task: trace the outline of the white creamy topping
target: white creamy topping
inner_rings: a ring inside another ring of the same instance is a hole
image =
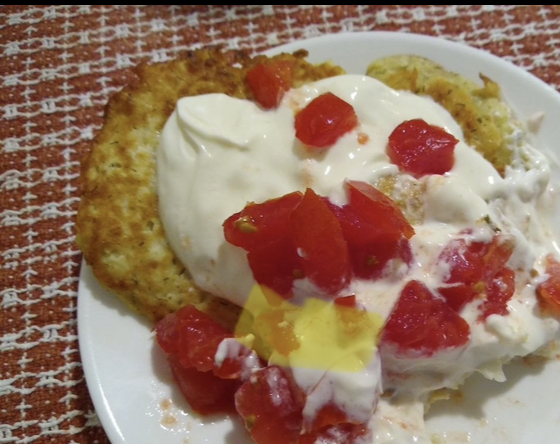
[[[471,240],[490,242],[495,229],[515,237],[516,247],[508,265],[517,271],[517,292],[508,304],[509,314],[505,316],[492,315],[484,322],[478,322],[478,301],[469,302],[460,313],[472,327],[468,345],[436,354],[428,359],[424,356],[401,358],[386,350],[381,355],[384,389],[390,388],[415,400],[413,404],[393,405],[383,399],[373,421],[380,421],[376,442],[399,442],[400,424],[409,424],[417,442],[424,442],[422,402],[430,391],[443,387],[455,388],[472,372],[477,371],[492,379],[503,380],[502,364],[515,356],[524,356],[537,350],[559,333],[558,321],[551,318],[542,319],[535,297],[536,280],[529,272],[534,268],[543,273],[541,261],[544,254],[552,249],[554,240],[542,214],[542,201],[548,199],[550,171],[545,158],[524,144],[522,137],[514,140],[524,151],[531,168],[527,170],[521,164],[508,169],[504,178],[479,154],[465,143],[459,126],[444,109],[430,99],[391,89],[374,79],[357,75],[344,75],[323,80],[288,92],[277,110],[264,111],[252,102],[215,94],[182,98],[163,130],[157,157],[157,177],[161,216],[169,242],[200,288],[243,306],[255,283],[243,250],[226,243],[221,225],[226,218],[239,211],[249,202],[259,202],[309,187],[340,205],[346,202],[343,184],[346,179],[374,182],[381,178],[398,172],[385,153],[388,136],[402,121],[419,118],[444,128],[458,139],[453,169],[444,175],[423,177],[423,222],[414,226],[416,233],[410,240],[414,260],[409,270],[404,269],[377,281],[352,280],[349,290],[369,310],[387,319],[406,281],[418,278],[434,291],[449,272],[449,265],[437,260],[441,251],[462,229],[472,229]],[[319,373],[303,369],[294,369],[295,380],[310,394],[305,410],[306,417],[312,418],[321,405],[333,397],[358,417],[375,403],[380,384],[379,359],[374,359],[370,367],[357,376],[343,377],[335,372]],[[339,139],[335,145],[319,152],[306,148],[295,138],[294,112],[328,90],[354,106],[360,126]],[[295,282],[296,290],[305,292],[306,281]],[[219,357],[227,355],[228,346],[224,345]],[[407,373],[405,378],[394,377],[395,373]],[[491,220],[492,227],[481,220]]]
[[[451,175],[455,191],[459,190],[465,202],[493,196],[495,184],[504,182],[499,175],[480,155],[465,144],[459,126],[442,107],[431,100],[406,92],[397,92],[371,77],[347,75],[327,79],[290,91],[277,110],[264,111],[252,102],[217,94],[182,98],[164,128],[158,153],[158,185],[161,217],[171,244],[199,287],[242,306],[254,283],[242,250],[225,242],[221,225],[227,217],[241,210],[249,202],[260,202],[308,187],[340,204],[345,202],[343,183],[345,179],[373,182],[381,177],[396,173],[399,168],[390,163],[385,151],[387,139],[395,127],[406,120],[419,118],[444,128],[460,140],[455,150],[456,162]],[[314,98],[329,90],[351,104],[358,115],[359,127],[343,137],[332,147],[313,155],[295,139],[294,110],[303,107]],[[438,195],[434,195],[432,207],[442,207],[442,199],[448,202],[454,199],[453,194],[443,197],[445,185]],[[358,143],[357,131],[370,137],[365,144]],[[442,217],[446,223],[448,218],[441,210],[432,217]]]

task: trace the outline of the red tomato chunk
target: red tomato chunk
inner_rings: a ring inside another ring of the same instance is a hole
[[[392,162],[402,170],[418,177],[431,174],[444,174],[452,168],[454,163],[454,149],[458,141],[454,136],[446,132],[443,128],[429,124],[421,119],[413,119],[402,123],[390,134],[387,149],[387,154]]]
[[[414,234],[414,230],[396,204],[390,198],[368,183],[359,181],[348,181],[347,186],[349,193],[350,206],[365,220],[370,224],[377,227],[378,232],[380,231],[384,233],[384,237],[390,236],[390,240],[398,240],[402,235],[408,239]]]
[[[210,371],[203,372],[191,367],[186,367],[181,364],[175,355],[170,355],[169,361],[173,376],[185,398],[193,410],[203,415],[208,415],[220,413],[235,413],[234,395],[242,382],[238,380],[220,378]]]
[[[254,96],[255,101],[265,109],[273,109],[278,107],[284,95],[293,85],[293,81],[294,61],[281,60],[269,63],[257,65],[248,71],[246,77],[250,88]]]
[[[342,411],[331,402],[326,404],[318,413],[311,424],[304,424],[303,413],[306,396],[293,380],[290,371],[274,365],[252,368],[252,371],[243,371],[250,350],[240,346],[238,356],[229,356],[219,366],[215,362],[216,351],[221,341],[233,337],[228,331],[209,316],[193,306],[187,306],[157,322],[155,329],[157,342],[167,354],[172,374],[185,398],[196,412],[205,415],[220,413],[238,413],[244,421],[247,429],[257,444],[308,444],[336,436],[344,436],[346,443],[351,444],[370,433],[366,424],[353,424]],[[268,315],[278,317],[277,323],[270,319],[265,321],[272,329],[271,335],[277,336],[276,341],[288,342],[280,321],[283,317],[282,313],[273,312]]]
[[[545,310],[549,310],[556,314],[560,314],[560,263],[551,253],[545,257],[545,271],[548,276],[543,282],[538,285],[537,290],[537,294],[541,308]]]
[[[231,333],[208,315],[189,305],[182,308],[176,312],[167,316],[157,323],[155,327],[157,344],[167,353],[173,375],[186,399],[194,410],[202,414],[207,414],[234,411],[233,395],[241,383],[241,375],[246,373],[245,360],[252,351],[244,347],[240,347],[238,356],[228,357],[218,366],[215,361],[216,352],[222,340],[234,337]]]
[[[288,222],[290,214],[303,198],[303,193],[297,191],[278,198],[269,199],[263,203],[257,204],[251,203],[245,206],[243,210],[230,216],[223,224],[225,238],[229,243],[243,248],[248,251],[253,251],[274,240],[288,235]]]
[[[349,282],[351,275],[350,263],[348,249],[340,224],[337,218],[321,198],[311,189],[307,189],[302,202],[290,213],[289,227],[295,246],[301,253],[300,259],[304,274],[319,287],[330,294],[338,294]]]
[[[389,260],[398,259],[409,265],[413,257],[407,240],[415,231],[393,201],[371,185],[363,182],[351,181],[346,184],[349,195],[349,204],[338,207],[308,188],[302,198],[301,193],[293,193],[258,204],[251,204],[224,221],[224,233],[227,241],[246,250],[248,261],[256,281],[288,299],[292,296],[293,281],[300,278],[307,278],[323,291],[333,298],[348,295],[340,294],[353,276],[368,279],[379,278]]]
[[[513,237],[502,235],[495,235],[490,243],[478,242],[469,242],[464,238],[458,238],[453,240],[444,248],[438,260],[447,263],[449,267],[449,274],[445,281],[445,285],[438,288],[438,292],[445,298],[449,306],[458,312],[465,304],[476,298],[481,298],[483,302],[480,308],[481,314],[478,320],[483,320],[492,314],[507,315],[507,303],[513,295],[515,288],[515,273],[505,265],[513,253],[515,243]]]
[[[356,128],[358,124],[358,119],[354,109],[351,105],[332,93],[328,92],[317,97],[312,101],[296,115],[295,122],[296,137],[306,145],[317,148],[325,148],[333,145],[340,137]]]
[[[236,407],[240,415],[244,420],[246,427],[257,444],[298,444],[337,443],[353,444],[371,435],[367,424],[356,424],[351,422],[345,413],[332,403],[328,403],[317,413],[312,424],[304,424],[303,411],[305,403],[305,395],[292,379],[289,371],[277,366],[269,366],[256,372],[244,382],[235,395]]]
[[[469,340],[470,328],[466,321],[441,299],[436,297],[421,281],[413,280],[407,283],[401,293],[400,297],[383,330],[381,340],[382,344],[392,343],[396,345],[401,353],[405,354],[409,351],[420,352],[427,356],[448,348],[464,345]]]
[[[268,366],[250,376],[235,394],[235,402],[237,410],[245,422],[246,427],[257,444],[287,444],[296,443],[302,429],[304,400],[300,391],[283,369],[277,366]]]

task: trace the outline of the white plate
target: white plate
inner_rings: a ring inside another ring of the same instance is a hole
[[[163,355],[154,344],[151,327],[131,313],[99,286],[88,267],[84,266],[81,273],[78,306],[79,341],[86,379],[99,418],[113,444],[183,444],[187,443],[250,444],[250,440],[239,420],[220,417],[205,419],[195,416],[174,386]],[[547,363],[517,364],[506,367],[508,382],[500,384],[474,377],[463,390],[464,398],[461,402],[443,402],[434,405],[428,417],[428,427],[447,444],[471,443],[480,444],[520,444],[557,442],[560,431],[560,378],[560,360]],[[268,52],[292,51],[302,48],[309,50],[312,63],[330,60],[342,66],[350,73],[364,73],[368,64],[374,59],[384,55],[409,53],[428,57],[450,69],[474,79],[482,72],[500,84],[505,95],[520,117],[525,118],[544,111],[545,117],[537,138],[539,146],[560,153],[557,125],[560,120],[560,95],[550,87],[525,71],[488,53],[442,39],[410,34],[375,32],[331,35],[285,45]]]

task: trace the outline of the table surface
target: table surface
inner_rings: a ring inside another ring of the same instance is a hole
[[[248,6],[149,5],[145,6],[61,6],[0,6],[0,94],[2,118],[0,125],[0,400],[0,443],[108,443],[89,396],[81,362],[77,332],[77,300],[81,254],[75,243],[75,219],[78,205],[80,162],[102,124],[103,107],[110,95],[124,86],[132,77],[131,68],[141,61],[159,62],[174,58],[183,51],[217,43],[228,49],[246,49],[256,52],[296,40],[338,32],[401,31],[437,36],[483,49],[520,66],[560,91],[560,6],[453,5],[433,6],[348,5],[328,6]]]

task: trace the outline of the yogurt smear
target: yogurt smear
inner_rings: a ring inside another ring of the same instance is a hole
[[[456,388],[473,372],[477,371],[492,379],[503,380],[502,364],[514,357],[533,353],[559,335],[560,326],[557,319],[541,316],[534,291],[543,273],[542,258],[553,248],[554,240],[543,211],[543,202],[550,202],[550,169],[543,155],[529,146],[526,138],[512,139],[513,148],[523,153],[503,177],[478,153],[465,143],[461,129],[448,112],[431,99],[392,89],[374,79],[359,75],[343,75],[322,80],[287,92],[278,109],[265,111],[252,102],[217,94],[181,98],[163,131],[157,157],[157,182],[160,214],[170,244],[199,287],[243,307],[255,284],[243,250],[224,241],[222,222],[251,202],[258,203],[309,187],[339,206],[347,202],[343,182],[348,179],[374,183],[385,177],[397,175],[397,187],[408,181],[417,181],[422,189],[422,215],[414,226],[416,233],[410,240],[414,259],[411,267],[375,281],[352,280],[349,290],[366,309],[387,319],[406,281],[418,279],[433,291],[440,286],[449,270],[438,258],[442,250],[460,231],[470,229],[472,240],[488,242],[497,231],[512,236],[516,247],[507,265],[516,271],[516,292],[508,304],[509,313],[505,316],[491,315],[483,322],[477,322],[479,308],[476,301],[468,303],[460,313],[471,327],[469,342],[464,346],[434,355],[402,358],[388,350],[382,350],[377,360],[363,372],[362,379],[374,394],[382,388],[395,392],[395,404],[383,398],[373,418],[376,443],[395,442],[395,436],[410,436],[410,442],[429,442],[423,426],[423,403],[432,391],[441,388]],[[415,179],[400,173],[384,152],[387,140],[395,126],[416,117],[443,128],[457,138],[454,167],[448,173]],[[295,138],[294,113],[324,92],[332,92],[353,106],[358,117],[359,127],[340,138],[334,146],[317,153],[304,146]],[[335,390],[345,403],[351,404],[344,395],[356,390],[354,385],[335,374],[327,376],[324,393]],[[302,387],[318,377],[305,370],[294,369],[295,378]],[[305,409],[316,410],[326,398],[316,391]],[[416,432],[404,432],[398,426],[413,421]],[[295,285],[305,294],[305,281]],[[409,418],[395,421],[395,415]]]

